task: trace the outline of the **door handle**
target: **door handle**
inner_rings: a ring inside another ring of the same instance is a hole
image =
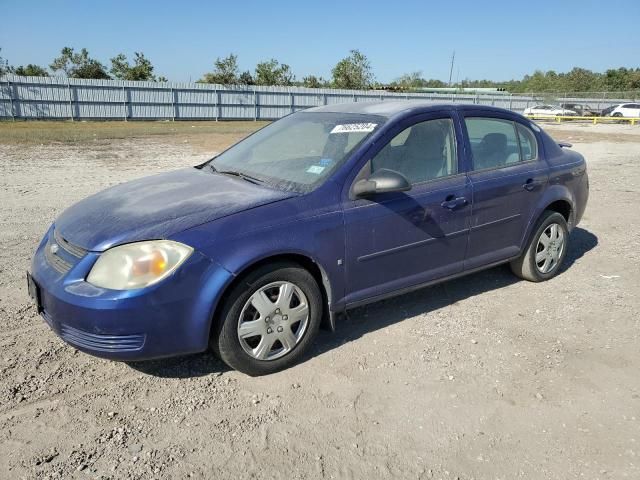
[[[465,197],[456,197],[450,194],[441,204],[442,207],[447,209],[454,210],[459,207],[465,206],[468,203]]]
[[[541,183],[531,178],[530,178],[523,184],[523,188],[528,191],[532,191]]]

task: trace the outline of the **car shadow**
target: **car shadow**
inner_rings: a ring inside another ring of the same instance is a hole
[[[190,378],[201,377],[213,374],[227,372],[231,370],[226,364],[209,352],[205,352],[199,354],[187,355],[147,361],[133,362],[126,362],[129,367],[144,374],[156,377],[165,378]]]
[[[315,345],[302,361],[322,354],[369,333],[421,314],[425,314],[474,296],[493,290],[503,288],[522,280],[514,276],[506,264],[457,279],[427,287],[402,295],[351,310],[338,320],[336,332],[321,331]],[[183,356],[143,362],[126,362],[130,367],[146,375],[164,378],[185,378],[200,377],[229,371],[231,369],[209,352],[200,354]],[[562,271],[569,269],[573,264],[598,245],[598,239],[593,233],[581,228],[575,228],[572,232],[569,247]]]
[[[415,316],[428,313],[477,295],[522,281],[511,272],[508,265],[503,265],[453,280],[420,289],[410,293],[377,302],[351,310],[336,321],[336,332],[332,333],[324,331],[320,334],[314,349],[307,354],[308,359],[355,340],[366,334],[389,326]],[[593,233],[581,228],[575,228],[571,234],[569,247],[561,273],[570,268],[573,264],[598,245],[598,239]]]
[[[569,248],[561,269],[561,273],[570,268],[575,262],[581,258],[588,252],[595,248],[598,244],[598,240],[597,236],[585,229],[576,226],[571,233],[570,238]]]

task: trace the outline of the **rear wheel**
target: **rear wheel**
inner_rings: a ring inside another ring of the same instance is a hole
[[[218,322],[218,327],[211,340],[212,347],[224,362],[234,369],[253,376],[268,374],[287,368],[297,361],[312,342],[318,331],[322,314],[322,296],[316,281],[308,271],[294,264],[280,263],[259,268],[251,273],[232,290],[225,303]]]
[[[538,282],[550,279],[558,273],[567,252],[569,234],[566,220],[559,212],[545,211],[542,216],[538,226],[522,256],[510,263],[513,273],[519,277],[531,281]]]

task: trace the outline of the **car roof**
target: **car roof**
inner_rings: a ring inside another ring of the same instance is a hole
[[[446,109],[447,110],[465,108],[465,110],[477,110],[514,113],[507,110],[495,107],[485,105],[442,103],[426,100],[386,100],[388,101],[354,102],[337,104],[315,107],[304,110],[306,112],[320,112],[343,113],[377,115],[389,118],[401,114],[426,112]]]

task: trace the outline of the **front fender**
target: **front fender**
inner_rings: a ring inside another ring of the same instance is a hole
[[[240,275],[252,266],[269,258],[287,255],[296,255],[301,256],[317,265],[322,274],[328,302],[332,307],[340,303],[344,296],[344,257],[345,253],[343,215],[338,203],[329,201],[328,205],[314,206],[313,198],[303,196],[233,215],[177,234],[172,239],[191,245],[218,263],[235,276]]]

